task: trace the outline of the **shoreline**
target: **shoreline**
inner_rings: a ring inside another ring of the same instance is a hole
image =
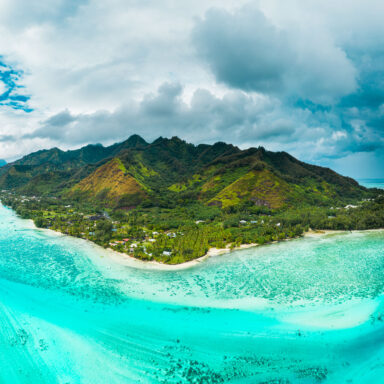
[[[127,254],[115,251],[112,248],[102,249],[107,252],[113,261],[123,266],[127,266],[142,269],[147,269],[163,271],[175,271],[187,269],[194,267],[207,260],[210,258],[237,251],[255,247],[263,246],[257,243],[252,243],[250,244],[243,244],[232,249],[229,246],[225,248],[210,248],[206,254],[199,258],[178,264],[166,264],[155,261],[146,261],[135,258]],[[262,244],[267,245],[276,244],[280,242],[293,240],[303,238],[308,238],[312,237],[314,238],[328,235],[332,235],[344,233],[369,232],[374,231],[383,231],[384,227],[379,229],[357,230],[350,231],[342,230],[310,230],[304,233],[303,236],[290,239],[286,239],[281,241],[274,241],[270,243]],[[84,239],[97,247],[100,247],[98,245],[86,239]]]
[[[124,253],[118,252],[110,248],[104,249],[109,253],[111,258],[116,262],[121,265],[129,266],[133,267],[137,267],[141,269],[148,269],[166,271],[174,271],[188,269],[200,264],[205,261],[211,257],[214,257],[229,253],[233,251],[236,251],[258,246],[261,244],[254,243],[250,244],[243,244],[230,250],[230,247],[224,248],[210,248],[206,254],[196,259],[191,260],[183,263],[177,264],[168,264],[162,263],[155,261],[146,261],[135,258],[129,255]]]
[[[260,246],[275,244],[285,241],[289,241],[302,238],[318,237],[330,235],[334,235],[344,233],[369,232],[374,231],[384,231],[383,227],[378,229],[356,230],[349,231],[345,230],[310,230],[306,232],[302,236],[290,239],[286,239],[281,241],[275,241],[261,245],[257,243],[243,244],[232,249],[228,246],[225,248],[210,248],[206,254],[202,257],[179,264],[166,264],[155,261],[146,261],[135,258],[127,254],[115,251],[111,248],[103,249],[109,253],[111,258],[116,262],[121,265],[135,267],[142,269],[149,269],[163,271],[175,271],[187,269],[194,267],[207,260],[210,258],[237,251]],[[95,245],[97,245],[88,240],[85,240]]]
[[[231,249],[229,245],[225,248],[210,248],[204,256],[179,264],[167,264],[156,261],[147,261],[141,260],[124,253],[116,251],[111,248],[104,248],[88,239],[81,238],[72,236],[55,230],[37,227],[32,219],[22,219],[29,222],[30,228],[43,231],[48,233],[70,238],[85,242],[92,246],[98,252],[100,257],[103,257],[102,253],[106,254],[109,258],[119,265],[142,269],[146,269],[164,271],[177,271],[191,268],[198,265],[212,257],[214,257],[240,250],[266,245],[276,244],[280,242],[293,240],[308,237],[316,238],[317,237],[335,234],[363,232],[384,231],[384,228],[360,230],[310,230],[303,233],[303,235],[298,237],[285,239],[280,241],[275,241],[261,245],[257,243],[243,244],[237,247]]]

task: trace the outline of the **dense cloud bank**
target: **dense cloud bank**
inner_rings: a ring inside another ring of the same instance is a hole
[[[329,36],[321,34],[309,34],[309,30],[304,32],[294,25],[289,28],[280,28],[272,23],[261,11],[254,7],[246,6],[233,13],[217,9],[209,10],[204,19],[198,22],[194,30],[194,40],[198,51],[208,64],[217,79],[229,86],[247,91],[252,91],[289,97],[307,99],[313,102],[327,105],[356,90],[356,69],[343,50],[339,48]]]
[[[286,150],[304,160],[334,167],[340,172],[357,177],[384,177],[381,163],[384,158],[384,27],[380,16],[384,11],[384,4],[378,1],[359,2],[354,0],[343,5],[329,1],[285,2],[272,0],[259,2],[235,1],[186,1],[179,5],[170,0],[162,3],[113,0],[107,4],[96,0],[72,1],[42,1],[37,5],[21,0],[5,0],[0,7],[0,42],[3,67],[15,74],[12,78],[13,92],[6,95],[9,85],[0,76],[0,94],[4,97],[0,107],[0,157],[11,159],[36,149],[53,146],[72,148],[91,142],[109,143],[124,139],[134,132],[150,140],[160,136],[177,135],[195,143],[223,140],[243,147],[263,145],[273,150]]]

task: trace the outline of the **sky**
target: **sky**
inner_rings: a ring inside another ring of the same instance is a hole
[[[272,151],[287,151],[301,160],[335,169],[339,173],[357,178],[384,178],[384,22],[384,2],[377,0],[338,2],[331,0],[266,0],[254,1],[232,0],[71,0],[0,0],[0,158],[11,161],[38,149],[57,147],[64,149],[77,148],[89,143],[113,144],[137,133],[150,142],[160,136],[166,137],[177,136],[196,144],[223,141],[245,148],[263,146]]]

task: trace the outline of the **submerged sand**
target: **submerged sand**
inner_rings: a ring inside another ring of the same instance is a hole
[[[114,262],[116,262],[122,265],[139,268],[163,270],[173,271],[187,269],[196,266],[205,261],[209,258],[218,256],[232,252],[246,249],[262,245],[255,243],[250,244],[243,244],[237,247],[231,248],[229,245],[225,248],[210,248],[206,254],[199,258],[179,264],[166,264],[155,261],[145,261],[137,259],[127,254],[115,251],[112,249],[107,249],[108,256],[112,258]],[[311,230],[306,232],[303,237],[313,237],[324,236],[332,234],[348,233],[350,231],[336,230],[315,231]],[[279,243],[275,241],[264,245]],[[286,239],[282,241],[289,241],[294,239]],[[358,233],[362,231],[354,231]]]

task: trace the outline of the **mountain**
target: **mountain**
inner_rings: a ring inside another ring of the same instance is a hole
[[[131,207],[139,204],[171,206],[195,202],[227,209],[241,205],[254,205],[272,208],[279,208],[301,204],[314,205],[333,205],[337,202],[347,202],[369,197],[371,193],[352,179],[338,174],[330,169],[304,163],[285,152],[271,152],[261,147],[242,150],[233,145],[220,142],[210,145],[205,144],[195,145],[186,142],[177,137],[167,138],[160,137],[152,143],[148,143],[138,135],[133,135],[124,142],[105,147],[100,144],[86,146],[77,150],[63,151],[57,148],[35,152],[0,168],[0,189],[11,189],[24,194],[51,195],[73,199],[82,199],[111,207]]]
[[[128,171],[119,158],[114,158],[98,168],[88,176],[75,185],[67,195],[72,196],[76,195],[85,199],[92,198],[114,204],[121,204],[128,201],[130,205],[141,202],[145,198],[146,194],[145,189],[134,177],[130,175]]]

